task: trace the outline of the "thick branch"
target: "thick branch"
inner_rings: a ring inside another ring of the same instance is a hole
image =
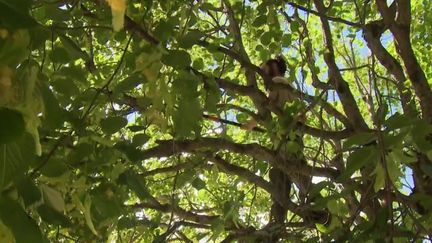
[[[195,152],[203,149],[224,150],[245,155],[250,156],[256,159],[266,161],[270,161],[274,160],[274,155],[272,151],[255,143],[247,144],[238,144],[228,140],[220,138],[210,138],[200,138],[192,140],[186,140],[180,141],[168,140],[158,141],[158,145],[150,149],[146,150],[141,153],[140,159],[143,160],[148,159],[154,157],[166,157],[185,152]]]
[[[221,217],[217,216],[213,216],[198,214],[191,212],[177,206],[173,206],[169,204],[157,204],[149,202],[144,202],[137,204],[133,205],[134,207],[139,208],[148,208],[152,209],[166,213],[170,213],[172,212],[180,218],[195,222],[201,224],[210,224],[215,220]]]
[[[271,82],[273,83],[268,84],[272,89],[285,90],[289,91],[291,96],[298,99],[305,99],[306,101],[310,103],[315,102],[317,97],[304,93],[301,92],[288,85],[281,83],[277,83]],[[344,124],[344,126],[348,128],[352,127],[350,122],[348,118],[340,112],[327,102],[323,100],[320,100],[319,103],[327,113],[333,116],[337,119]]]
[[[324,130],[306,125],[301,123],[297,124],[302,130],[303,132],[312,136],[324,139],[329,139],[340,140],[345,139],[352,136],[356,134],[355,131],[347,129],[340,131],[330,131]]]
[[[384,21],[389,27],[395,39],[396,48],[404,63],[407,72],[416,94],[420,101],[420,105],[423,115],[428,121],[432,122],[432,106],[431,102],[432,98],[432,91],[428,83],[426,76],[417,59],[412,48],[410,39],[411,11],[410,1],[406,0],[402,1],[399,0],[394,2],[392,6],[388,8],[386,1],[377,0],[376,3],[377,7],[384,19]],[[397,8],[391,7],[396,3]],[[394,19],[396,15],[396,20]]]
[[[186,169],[195,167],[196,166],[197,166],[196,162],[188,162],[179,164],[176,165],[159,168],[153,169],[154,170],[145,171],[139,175],[146,176],[151,176],[163,173],[175,172]]]
[[[325,40],[325,44],[327,48],[327,51],[324,55],[324,59],[329,68],[329,77],[332,81],[335,89],[342,103],[343,108],[345,113],[348,117],[352,126],[357,129],[364,130],[368,128],[361,114],[358,106],[351,91],[347,82],[343,78],[336,63],[334,54],[335,52],[333,46],[332,36],[330,26],[328,21],[325,17],[320,17]],[[321,0],[314,0],[315,5],[320,13],[323,14],[325,13],[325,6]]]
[[[213,157],[209,157],[208,160],[214,163],[221,169],[225,172],[230,174],[235,175],[245,180],[262,188],[271,194],[274,191],[270,183],[261,177],[254,174],[247,169],[244,168],[230,163],[226,161],[219,156],[215,156]]]
[[[383,21],[374,21],[366,25],[364,29],[364,38],[366,41],[369,48],[372,52],[372,54],[376,56],[378,60],[397,81],[397,87],[400,96],[403,109],[405,113],[410,114],[411,110],[408,106],[412,96],[409,89],[405,88],[404,83],[406,79],[403,69],[398,60],[391,55],[382,44],[380,40],[381,35],[385,30],[385,26]]]

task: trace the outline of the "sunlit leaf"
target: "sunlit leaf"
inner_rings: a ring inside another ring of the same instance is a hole
[[[346,168],[339,177],[340,180],[344,180],[348,178],[356,171],[369,164],[378,162],[378,156],[379,154],[377,149],[371,146],[356,150],[349,155]]]

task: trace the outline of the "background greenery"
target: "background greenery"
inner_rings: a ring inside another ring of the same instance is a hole
[[[432,171],[432,92],[429,84],[432,76],[431,48],[432,2],[424,0],[371,1],[367,0],[223,1],[81,0],[0,0],[0,242],[208,242],[266,242],[369,241],[420,242],[432,236]],[[272,88],[289,93],[296,99],[284,107],[277,107],[269,101],[262,81],[269,78],[258,69],[261,63],[279,53],[283,54],[288,64],[287,80],[293,84],[277,84]],[[261,131],[249,131],[203,117],[203,113],[239,123],[256,120]],[[292,138],[301,132],[304,144]]]

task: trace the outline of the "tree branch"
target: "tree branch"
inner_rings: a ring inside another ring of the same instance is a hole
[[[154,147],[147,150],[141,152],[140,159],[145,160],[154,157],[166,157],[185,152],[195,152],[204,148],[218,150],[224,150],[245,155],[250,156],[256,159],[264,161],[270,161],[274,160],[274,152],[271,150],[261,146],[257,143],[245,144],[238,144],[228,140],[220,138],[213,138],[205,137],[192,140],[187,140],[179,141],[169,140],[157,141],[158,145]]]
[[[321,22],[327,51],[324,55],[324,59],[329,68],[329,77],[332,82],[337,93],[342,103],[343,108],[345,113],[350,121],[350,123],[355,129],[364,130],[368,128],[361,114],[358,106],[351,91],[347,82],[343,78],[336,63],[334,54],[335,52],[333,46],[332,36],[330,26],[328,20],[323,17],[320,17]],[[315,5],[320,13],[324,16],[325,8],[323,2],[320,0],[314,0]]]
[[[398,0],[394,1],[392,5],[388,8],[386,1],[377,1],[376,2],[378,9],[383,17],[384,23],[389,26],[389,28],[395,38],[396,48],[404,63],[408,76],[410,79],[416,94],[420,101],[420,106],[422,111],[423,117],[432,123],[432,91],[425,74],[418,61],[412,48],[410,37],[411,11],[410,1],[406,0],[402,1]],[[395,3],[397,7],[394,7]],[[396,21],[394,18],[396,15]]]
[[[215,155],[217,156],[209,156],[208,160],[214,163],[221,169],[225,172],[229,174],[235,175],[249,182],[258,186],[271,194],[274,192],[272,185],[261,177],[254,174],[247,169],[244,168],[230,163],[223,159],[219,156]]]
[[[367,44],[373,55],[377,57],[378,60],[388,71],[397,81],[396,89],[398,89],[402,105],[404,112],[408,114],[412,114],[412,110],[409,106],[409,103],[411,100],[412,95],[409,89],[405,88],[404,83],[406,80],[406,78],[402,67],[398,60],[391,55],[382,44],[380,40],[381,35],[386,30],[383,20],[369,22],[365,27],[363,33],[364,38]]]
[[[162,212],[166,213],[170,213],[172,212],[180,218],[195,222],[201,224],[209,225],[210,224],[215,220],[219,218],[220,218],[220,216],[216,216],[212,215],[212,216],[200,214],[197,214],[186,210],[177,206],[173,206],[169,204],[159,204],[148,202],[143,202],[132,205],[135,208],[147,208],[156,210]]]
[[[336,17],[329,16],[322,13],[323,12],[318,12],[316,11],[305,7],[290,1],[287,1],[287,4],[295,8],[299,9],[303,11],[326,19],[331,21],[341,23],[354,27],[358,28],[362,28],[362,25],[359,23],[357,23],[340,18]]]

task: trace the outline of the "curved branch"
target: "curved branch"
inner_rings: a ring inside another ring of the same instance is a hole
[[[177,206],[173,206],[169,204],[159,204],[148,202],[143,202],[136,204],[132,205],[133,207],[138,208],[147,208],[152,209],[166,213],[170,213],[172,212],[180,218],[195,222],[201,224],[205,224],[209,225],[210,224],[215,220],[220,218],[220,216],[214,216],[216,215],[208,216],[210,215],[197,214],[186,210],[182,208]]]
[[[238,144],[228,140],[220,138],[212,138],[207,137],[191,140],[187,140],[179,141],[169,140],[157,141],[158,145],[154,147],[144,151],[142,151],[139,157],[142,161],[154,157],[166,157],[185,152],[194,152],[198,150],[207,149],[227,150],[231,152],[247,155],[259,160],[268,161],[273,161],[275,157],[273,151],[264,147],[263,147],[256,143],[246,144]]]
[[[308,13],[324,18],[331,21],[340,23],[348,25],[354,27],[358,28],[362,28],[362,25],[359,23],[357,23],[340,18],[336,17],[329,16],[311,9],[305,7],[300,5],[293,2],[287,2],[287,4],[293,7],[301,10]]]
[[[228,109],[236,110],[242,113],[244,113],[248,115],[254,119],[259,122],[262,119],[257,114],[250,110],[240,106],[228,103],[222,103],[215,106]]]
[[[397,81],[396,86],[399,92],[403,110],[408,114],[413,114],[412,109],[408,106],[412,96],[411,91],[404,86],[404,82],[407,81],[402,67],[398,60],[391,55],[382,44],[380,40],[381,35],[386,29],[384,21],[380,20],[378,21],[374,21],[367,24],[364,29],[364,38],[367,44],[373,55],[377,57],[378,60],[388,71]]]
[[[272,194],[274,191],[271,184],[267,181],[265,180],[261,177],[254,174],[250,171],[244,168],[230,163],[226,161],[219,156],[212,156],[214,157],[209,157],[208,160],[214,163],[221,169],[227,173],[230,174],[235,175],[249,182],[254,184]]]
[[[331,139],[340,140],[345,139],[356,134],[355,131],[351,130],[352,129],[347,129],[340,131],[329,131],[316,128],[300,123],[299,122],[298,126],[301,127],[302,131],[307,134],[316,137],[324,139]]]

